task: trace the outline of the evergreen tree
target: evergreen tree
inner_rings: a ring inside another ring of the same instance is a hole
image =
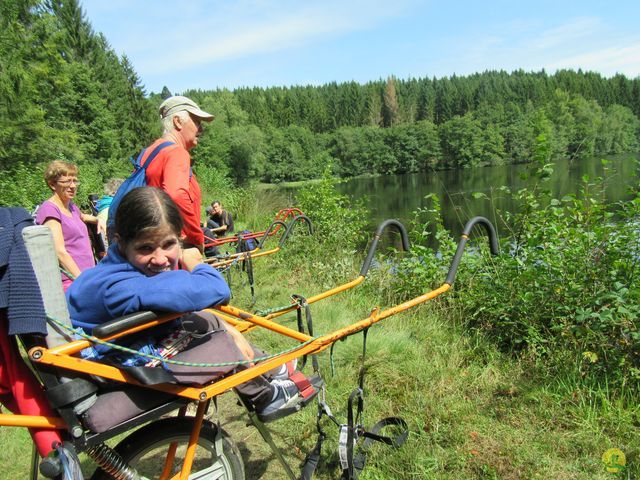
[[[172,94],[166,85],[164,85],[160,95],[163,100],[165,100],[170,97],[173,96]]]
[[[392,76],[387,79],[383,95],[383,107],[382,111],[383,127],[391,127],[399,122],[399,109],[398,100],[396,94],[396,88],[395,86],[396,82],[395,78]]]

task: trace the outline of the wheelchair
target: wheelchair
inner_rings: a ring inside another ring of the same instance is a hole
[[[482,217],[476,217],[467,223],[444,284],[438,288],[386,310],[375,308],[366,318],[333,332],[314,337],[310,323],[307,333],[273,322],[271,318],[287,312],[281,311],[265,316],[249,313],[231,306],[217,306],[214,313],[243,332],[262,326],[295,342],[293,347],[265,358],[251,367],[201,386],[167,383],[144,384],[126,368],[80,358],[79,353],[96,342],[111,342],[176,319],[180,314],[136,313],[99,325],[90,338],[78,338],[71,325],[59,274],[59,268],[50,230],[42,225],[23,228],[22,234],[39,287],[47,318],[47,335],[25,335],[21,337],[33,371],[26,374],[38,377],[32,400],[40,406],[39,414],[0,414],[0,426],[16,426],[29,428],[35,443],[31,478],[37,479],[36,467],[40,456],[45,456],[38,468],[45,477],[54,479],[81,478],[69,476],[69,462],[83,452],[95,461],[98,467],[91,479],[217,479],[236,480],[245,478],[244,463],[237,446],[219,424],[205,418],[205,414],[216,397],[238,385],[295,359],[319,353],[343,338],[364,331],[377,322],[430,300],[447,291],[453,283],[458,265],[471,230],[478,223],[486,228],[492,254],[498,254],[497,236],[490,222]],[[319,423],[323,413],[340,427],[343,478],[353,479],[364,466],[364,456],[355,453],[358,442],[380,441],[398,447],[404,440],[393,439],[380,434],[376,426],[369,432],[357,422],[362,410],[362,383],[349,397],[349,424],[341,425],[330,412],[323,400],[319,402],[317,454],[324,436]],[[288,307],[285,311],[308,309],[308,304],[352,288],[364,281],[383,229],[394,224],[401,232],[405,249],[409,247],[406,232],[398,221],[388,220],[379,226],[359,276],[353,281]],[[297,478],[250,405],[244,404],[251,422],[271,448],[290,479]],[[316,459],[303,467],[303,479],[311,478],[314,467],[306,467]],[[377,425],[399,425],[398,418],[381,420]],[[122,435],[127,435],[113,448],[107,445],[107,441]],[[14,361],[23,362],[15,348]],[[196,404],[195,413],[188,406]]]

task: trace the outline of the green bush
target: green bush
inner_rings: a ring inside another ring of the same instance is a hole
[[[539,187],[515,192],[503,189],[503,194],[512,196],[520,205],[518,214],[502,214],[509,238],[501,238],[502,254],[493,258],[479,253],[488,251],[484,238],[480,248],[471,243],[461,263],[453,292],[441,300],[454,307],[469,327],[480,330],[493,339],[505,350],[539,360],[553,371],[574,374],[583,382],[618,390],[638,390],[640,375],[640,332],[637,327],[640,314],[640,197],[608,207],[604,200],[605,179],[584,178],[580,195],[556,199]],[[453,254],[453,242],[437,218],[423,224],[418,237],[435,230],[440,244],[439,250],[413,245],[413,254],[401,264],[393,287],[397,295],[415,295],[442,283]],[[548,174],[547,165],[537,173]],[[429,214],[438,214],[437,204]]]
[[[298,205],[313,222],[316,230],[316,236],[321,244],[340,247],[346,250],[352,250],[363,241],[367,222],[368,214],[362,202],[351,202],[348,196],[337,193],[336,186],[340,181],[329,174],[330,166],[320,181],[310,183],[300,189],[297,195]]]

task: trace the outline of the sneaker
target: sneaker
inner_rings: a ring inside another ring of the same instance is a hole
[[[319,376],[315,376],[309,379],[311,385],[306,392],[306,396],[303,396],[298,389],[297,385],[292,380],[273,380],[271,383],[276,389],[277,394],[273,401],[260,411],[256,412],[259,419],[265,423],[277,420],[298,411],[308,404],[317,396],[319,389],[323,382]]]
[[[290,375],[296,370],[298,359],[294,357],[294,359],[282,365],[277,373],[272,376],[272,380],[285,380],[289,379]]]

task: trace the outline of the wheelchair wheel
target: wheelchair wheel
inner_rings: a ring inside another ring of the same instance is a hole
[[[114,449],[118,452],[125,462],[136,469],[141,478],[146,478],[150,480],[160,478],[169,446],[173,441],[178,443],[172,470],[170,477],[180,472],[193,424],[192,419],[187,417],[174,417],[154,422],[136,431],[118,444]],[[222,440],[223,451],[217,456],[214,443],[217,427],[210,422],[204,420],[192,468],[189,478],[205,480],[245,480],[244,466],[242,458],[237,447],[223,430]],[[99,469],[93,475],[92,480],[110,480],[111,476]]]

